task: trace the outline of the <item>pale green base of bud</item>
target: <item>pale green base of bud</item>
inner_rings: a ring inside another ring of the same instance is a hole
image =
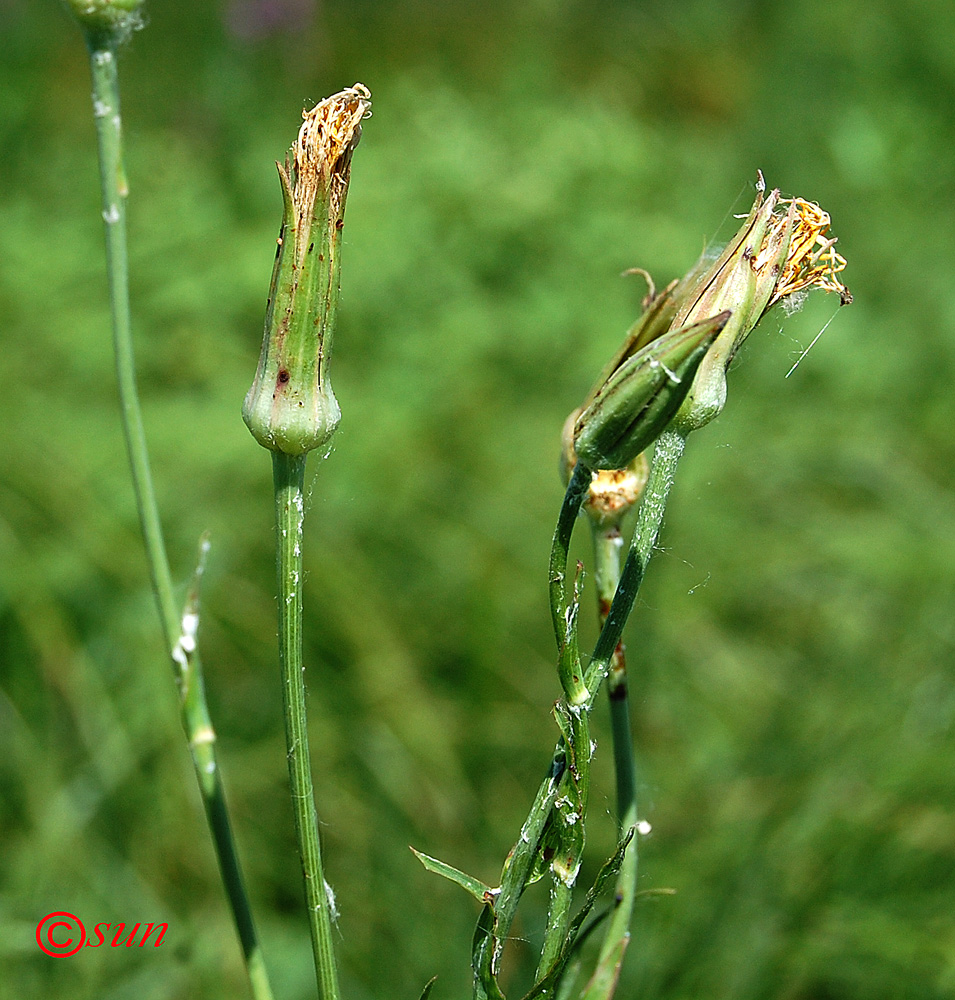
[[[66,0],[66,4],[87,33],[91,47],[96,47],[96,43],[108,40],[122,42],[130,33],[142,27],[142,18],[139,10],[144,0]]]
[[[672,426],[685,436],[689,432],[704,427],[721,413],[725,405],[727,392],[725,372],[720,364],[707,366],[705,361],[698,372],[691,388],[673,420]]]
[[[256,441],[268,450],[294,456],[305,454],[326,444],[337,428],[341,417],[341,409],[330,386],[323,392],[311,391],[307,401],[290,396],[277,396],[257,390],[257,384],[247,393],[242,412],[243,419]]]

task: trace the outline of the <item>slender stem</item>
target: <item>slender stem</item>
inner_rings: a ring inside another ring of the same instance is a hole
[[[261,948],[259,944],[234,843],[229,816],[215,750],[216,735],[212,725],[205,696],[203,674],[195,639],[199,621],[199,585],[209,547],[209,540],[204,536],[200,543],[199,559],[181,619],[181,632],[173,651],[183,724],[186,734],[216,851],[221,877],[230,905],[246,964],[253,996],[257,1000],[272,1000],[272,994]]]
[[[635,816],[628,823],[626,818],[634,807],[636,780],[630,719],[625,646],[619,641],[612,654],[608,679],[608,689],[616,780],[618,826],[622,837],[635,823]],[[594,556],[594,572],[598,604],[598,623],[602,627],[607,618],[620,577],[620,554],[622,538],[618,525],[603,527],[593,523]]]
[[[657,440],[648,481],[641,502],[631,546],[621,572],[620,581],[586,673],[586,681],[591,703],[610,668],[611,661],[640,587],[661,526],[668,496],[673,483],[676,468],[685,446],[686,437],[677,430],[669,428]]]
[[[300,855],[319,993],[322,1000],[338,1000],[339,990],[332,935],[332,917],[328,891],[323,872],[308,742],[304,669],[302,653],[302,544],[304,514],[304,477],[306,457],[273,452],[273,472],[275,496],[279,623],[279,647],[289,771],[296,832]]]
[[[565,638],[565,606],[564,585],[570,540],[581,506],[585,498],[592,479],[592,471],[578,461],[575,467],[565,493],[552,544],[549,567],[549,588],[552,619],[558,647],[563,649]]]
[[[495,904],[494,945],[490,948],[482,944],[481,959],[490,970],[499,956],[508,933],[549,816],[551,812],[566,765],[563,740],[556,749],[547,775],[540,787],[518,840],[507,860],[502,875],[501,888]],[[592,477],[591,471],[579,462],[575,468],[565,493],[552,544],[549,565],[549,589],[552,618],[561,661],[562,683],[567,690],[568,684],[564,675],[567,649],[567,626],[564,583],[571,535]]]
[[[572,899],[572,887],[555,877],[552,881],[547,920],[544,936],[544,944],[535,977],[535,982],[543,979],[551,969],[558,958],[566,937],[569,924]]]
[[[648,481],[642,499],[632,543],[620,575],[620,580],[585,675],[588,699],[578,710],[583,714],[590,710],[601,683],[606,676],[626,622],[634,603],[661,526],[667,500],[678,462],[685,445],[685,437],[674,430],[666,430],[658,440]],[[501,891],[495,908],[497,920],[495,930],[498,952],[510,926],[531,865],[557,794],[556,780],[566,768],[567,747],[563,737],[555,748],[548,774],[541,785],[502,877]],[[552,550],[551,572],[552,598],[554,593],[555,563]],[[569,533],[561,543],[565,554],[569,545]],[[566,496],[562,516],[569,506]],[[519,854],[521,865],[512,864]]]
[[[608,687],[613,753],[616,779],[618,836],[621,840],[637,825],[636,779],[626,669],[626,657],[623,642],[618,642],[611,659]],[[634,834],[626,848],[616,882],[614,908],[606,930],[597,965],[598,969],[613,968],[615,974],[630,936],[630,925],[636,891],[638,868],[638,853],[637,838]],[[595,577],[598,602],[598,618],[602,627],[606,619],[620,578],[620,553],[622,538],[618,526],[602,527],[594,524]]]
[[[536,979],[541,980],[549,973],[565,948],[571,921],[572,896],[585,846],[585,825],[589,795],[591,758],[592,752],[588,711],[567,707],[562,728],[568,753],[568,766],[561,788],[561,793],[553,806],[552,821],[560,832],[550,870],[552,885],[542,951]]]
[[[98,143],[114,353],[123,427],[151,580],[159,611],[167,648],[171,650],[178,632],[179,618],[153,485],[135,375],[128,287],[128,263],[125,204],[128,191],[123,163],[119,90],[115,44],[108,35],[89,36],[93,91],[93,111]]]
[[[515,845],[505,863],[500,890],[494,905],[493,941],[484,936],[481,940],[475,964],[484,968],[475,968],[475,997],[487,996],[481,985],[482,974],[486,977],[494,972],[515,915],[519,901],[527,882],[546,824],[554,805],[566,767],[566,759],[562,742],[554,755],[547,776],[540,787]]]
[[[671,428],[658,438],[648,480],[643,496],[631,545],[623,570],[619,574],[619,542],[609,533],[595,536],[596,571],[601,617],[606,617],[588,673],[588,688],[593,689],[608,672],[614,757],[617,777],[618,821],[621,837],[630,831],[637,823],[636,783],[627,691],[624,651],[620,641],[623,625],[630,612],[658,536],[676,468],[685,446],[686,437]],[[627,848],[617,880],[614,911],[606,931],[595,974],[582,995],[581,1000],[610,1000],[615,990],[624,951],[630,937],[630,924],[636,890],[638,853],[635,835]]]
[[[197,590],[180,616],[173,587],[152,480],[135,376],[130,317],[125,202],[128,193],[122,160],[122,139],[116,54],[117,38],[109,29],[86,30],[93,82],[93,114],[97,134],[113,338],[122,421],[153,592],[156,600],[165,646],[170,656],[179,688],[181,716],[203,800],[221,874],[234,919],[255,1000],[271,1000],[272,995],[238,861],[215,751],[215,736],[205,698],[201,662],[194,644],[198,610]]]

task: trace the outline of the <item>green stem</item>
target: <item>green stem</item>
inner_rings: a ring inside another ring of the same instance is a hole
[[[481,938],[475,961],[475,997],[487,996],[481,985],[481,978],[488,978],[494,973],[528,878],[548,819],[552,811],[566,767],[566,758],[562,741],[554,755],[548,774],[540,787],[515,845],[505,863],[500,890],[494,904],[493,938],[485,936]]]
[[[171,650],[179,629],[179,613],[174,594],[152,479],[135,375],[128,286],[128,262],[126,220],[126,199],[128,191],[123,163],[119,91],[115,44],[107,32],[88,35],[93,85],[93,114],[97,133],[114,352],[123,427],[151,580],[159,611],[167,647]]]
[[[582,714],[589,711],[607,673],[627,619],[631,611],[659,532],[677,464],[685,446],[685,437],[674,430],[667,430],[658,439],[648,481],[642,499],[632,543],[620,575],[620,580],[585,675],[587,701],[576,709]],[[509,929],[542,835],[557,796],[557,783],[567,766],[567,746],[562,738],[555,749],[547,776],[542,783],[502,876],[501,890],[495,905],[495,954],[499,953]],[[556,538],[551,560],[551,584],[552,606],[555,592],[555,580],[559,575],[561,602],[563,598],[563,579],[570,536],[561,534],[559,543]],[[561,513],[562,520],[574,501],[569,486]],[[559,544],[563,554],[564,566],[555,560],[553,553]],[[567,514],[566,524],[572,528],[574,520]]]
[[[566,625],[564,616],[566,605],[564,587],[570,540],[581,506],[587,494],[592,478],[591,470],[578,461],[575,467],[565,493],[552,544],[549,567],[549,589],[552,620],[558,647],[564,649]]]
[[[637,825],[636,777],[627,682],[625,648],[619,641],[612,655],[608,684],[613,754],[616,778],[618,838],[622,840]],[[599,980],[615,981],[630,933],[630,925],[636,891],[638,868],[637,838],[635,831],[625,851],[616,882],[614,906],[604,937],[597,964]],[[603,527],[593,524],[595,575],[600,626],[604,624],[620,579],[620,551],[622,540],[618,526]],[[597,976],[592,988],[600,989]]]
[[[561,949],[564,944],[570,920],[573,887],[568,885],[555,876],[552,881],[547,920],[544,936],[544,944],[534,981],[540,981],[548,974],[559,957]]]
[[[627,823],[626,818],[634,808],[636,782],[630,719],[625,646],[619,641],[612,655],[608,680],[608,689],[616,780],[618,825],[621,837],[634,825],[635,816]],[[609,612],[620,577],[620,553],[622,538],[618,525],[603,527],[593,523],[594,561],[594,572],[598,604],[598,623],[602,627]]]
[[[610,664],[640,587],[661,527],[668,496],[673,483],[676,468],[685,446],[686,437],[677,430],[669,428],[658,438],[647,484],[641,501],[631,546],[621,572],[620,581],[586,673],[586,682],[591,704],[610,668]]]
[[[295,826],[301,861],[319,993],[322,1000],[338,1000],[339,990],[332,935],[332,916],[327,886],[323,871],[308,742],[304,669],[302,654],[302,539],[303,535],[305,455],[293,456],[273,451],[273,472],[275,497],[279,622],[279,647],[289,771]]]
[[[623,570],[619,572],[619,536],[610,531],[595,531],[595,572],[603,627],[588,674],[588,689],[610,670],[608,683],[617,789],[619,833],[622,839],[637,823],[636,782],[624,653],[619,634],[630,612],[658,536],[676,468],[685,446],[686,437],[675,430],[667,430],[658,439],[648,480],[643,496],[631,545]],[[630,937],[630,926],[637,884],[638,853],[635,834],[626,851],[617,879],[614,910],[605,934],[594,976],[582,995],[581,1000],[609,1000],[615,991],[624,951]]]
[[[116,53],[117,33],[103,28],[86,31],[92,71],[94,121],[97,134],[113,339],[123,428],[152,585],[166,648],[171,659],[179,689],[181,714],[212,837],[255,1000],[271,1000],[272,995],[241,874],[215,752],[215,736],[205,698],[201,664],[195,645],[197,598],[187,601],[186,612],[180,615],[174,593],[151,474],[135,376],[129,300],[125,200],[128,193],[122,160],[122,139]]]
[[[499,957],[511,925],[557,793],[566,765],[563,741],[555,751],[547,777],[541,785],[519,838],[507,860],[502,874],[501,889],[495,902],[494,944],[482,944],[479,960],[488,974]],[[571,535],[592,477],[591,470],[578,462],[566,489],[552,544],[549,565],[549,591],[553,624],[560,655],[561,680],[566,690],[575,688],[564,675],[567,661],[567,625],[564,583]],[[583,688],[578,679],[577,687]]]
[[[589,712],[567,708],[562,729],[568,754],[568,766],[561,788],[561,793],[554,805],[551,820],[559,831],[550,870],[552,885],[542,951],[536,978],[539,982],[549,973],[565,949],[570,926],[572,897],[585,846],[585,824],[589,795],[591,757],[593,750],[590,737]]]

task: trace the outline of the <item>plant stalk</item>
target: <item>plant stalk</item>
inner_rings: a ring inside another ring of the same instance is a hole
[[[622,840],[629,832],[634,831],[626,848],[616,882],[614,904],[599,955],[595,980],[588,990],[599,991],[606,979],[608,986],[616,983],[624,951],[630,939],[630,925],[636,891],[638,869],[636,777],[626,670],[626,658],[624,644],[619,641],[612,655],[608,680],[608,694],[611,723],[612,746],[616,781],[618,839]],[[599,625],[603,626],[619,583],[622,539],[618,525],[601,526],[592,521],[595,560],[594,571],[597,592]],[[612,992],[587,994],[595,1000],[597,996],[609,997]]]
[[[583,714],[591,709],[603,679],[607,676],[625,624],[634,604],[659,532],[676,468],[685,446],[685,435],[668,428],[657,440],[648,481],[641,500],[632,542],[584,679],[587,692],[586,702],[577,708]],[[500,893],[497,900],[495,934],[498,950],[506,938],[549,815],[554,808],[556,775],[563,773],[567,765],[567,747],[563,738],[555,748],[551,764],[522,828],[521,836],[503,873]],[[570,536],[584,494],[581,484],[587,482],[582,475],[572,477],[565,496],[551,557],[550,576],[552,609],[563,602],[563,587]],[[615,976],[603,996],[609,999],[616,984]],[[560,642],[559,620],[555,614],[555,631]],[[600,994],[585,993],[586,1000],[596,1000]],[[518,865],[513,863],[519,855],[523,861]],[[592,991],[594,980],[586,988]]]
[[[324,1000],[339,1000],[339,987],[333,946],[331,905],[323,871],[308,741],[304,668],[302,653],[302,548],[304,513],[304,479],[306,455],[291,456],[280,452],[272,452],[275,499],[279,622],[279,646],[289,774],[296,833],[301,862],[319,995]]]
[[[579,461],[575,466],[566,490],[555,531],[551,549],[549,567],[549,591],[552,620],[558,648],[562,650],[565,640],[565,577],[571,536],[592,479],[592,471]]]
[[[617,789],[618,831],[622,840],[637,824],[636,776],[633,750],[624,648],[620,642],[620,628],[611,625],[608,635],[608,620],[628,617],[661,528],[667,500],[674,481],[675,470],[685,448],[686,436],[669,428],[658,438],[647,483],[643,495],[629,552],[622,573],[619,568],[619,534],[616,529],[595,530],[595,572],[602,629],[588,675],[589,688],[592,671],[596,682],[609,671],[608,687]],[[634,831],[617,877],[614,908],[604,938],[594,975],[582,994],[581,1000],[610,1000],[615,991],[625,950],[630,938],[630,925],[636,892],[638,865],[637,835]]]
[[[671,427],[664,431],[657,440],[648,480],[641,500],[632,542],[622,569],[619,583],[585,675],[591,705],[603,679],[608,675],[613,656],[637,595],[661,527],[669,493],[672,487],[676,468],[685,448],[686,436]]]
[[[272,994],[241,873],[215,751],[215,737],[205,697],[201,663],[194,641],[198,620],[198,576],[184,611],[181,615],[175,597],[153,485],[135,375],[128,282],[128,262],[125,203],[128,192],[123,164],[119,87],[116,60],[118,34],[108,29],[85,29],[92,74],[93,115],[97,136],[106,249],[106,257],[115,360],[123,428],[152,587],[158,609],[164,643],[175,673],[180,699],[180,710],[225,889],[228,898],[255,1000],[271,1000]]]

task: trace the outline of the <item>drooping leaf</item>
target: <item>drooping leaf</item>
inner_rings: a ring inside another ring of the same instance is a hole
[[[487,903],[494,894],[494,890],[483,882],[441,861],[424,854],[411,847],[409,848],[427,870],[438,874],[460,886],[482,903]]]

